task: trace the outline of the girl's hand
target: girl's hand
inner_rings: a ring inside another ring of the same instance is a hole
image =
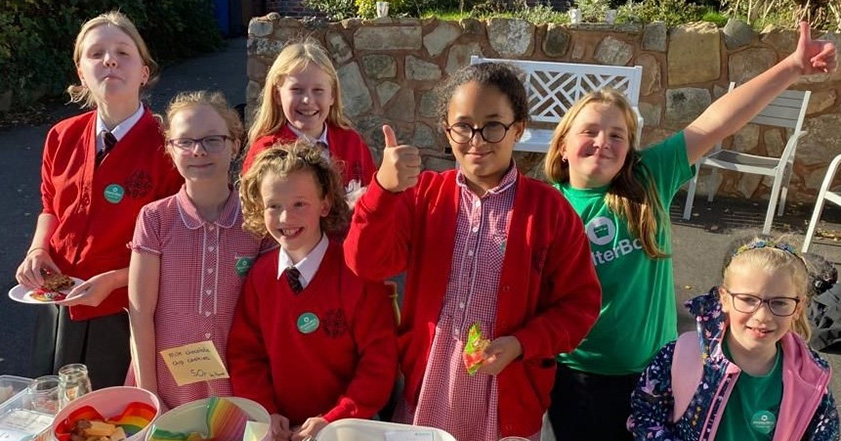
[[[270,415],[270,428],[274,441],[289,441],[292,437],[292,432],[290,429],[288,418],[276,413]]]
[[[16,279],[20,284],[29,289],[35,289],[40,288],[45,281],[41,270],[56,273],[62,272],[57,267],[46,249],[40,248],[36,248],[28,253],[18,268],[15,275]]]
[[[796,50],[789,57],[803,75],[819,73],[828,73],[835,70],[837,61],[836,48],[833,43],[825,40],[811,40],[809,23],[805,21],[800,21],[800,35]]]
[[[317,417],[308,418],[298,430],[292,435],[292,441],[313,441],[317,435],[328,423],[324,418],[319,416]]]
[[[418,148],[410,145],[398,145],[394,132],[390,126],[384,124],[383,131],[385,139],[385,145],[382,163],[376,175],[377,182],[386,190],[394,193],[403,191],[416,185],[421,171],[421,157]]]
[[[487,347],[484,352],[484,360],[478,372],[490,375],[497,375],[512,361],[522,354],[522,347],[518,339],[512,336],[503,336],[492,341]]]
[[[87,281],[76,286],[68,293],[67,297],[63,303],[66,306],[72,306],[83,305],[95,307],[102,303],[108,296],[114,290],[121,287],[116,281],[115,271],[110,271],[92,277]]]

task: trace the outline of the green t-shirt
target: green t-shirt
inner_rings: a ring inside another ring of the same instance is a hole
[[[656,352],[665,344],[677,338],[677,323],[672,258],[652,259],[646,255],[638,238],[630,236],[625,220],[609,210],[605,200],[608,187],[581,189],[572,188],[569,183],[555,185],[569,201],[584,223],[586,233],[590,241],[592,260],[602,287],[602,306],[598,321],[576,350],[568,354],[560,354],[557,360],[575,370],[605,375],[624,375],[642,372]],[[666,214],[657,231],[657,241],[661,250],[671,254],[671,224],[668,218],[668,209],[677,190],[694,175],[694,168],[689,165],[683,132],[680,132],[642,151],[641,163],[648,169]],[[635,171],[637,178],[644,179],[639,166]]]
[[[782,371],[783,355],[778,343],[776,360],[773,368],[767,375],[755,377],[741,371],[728,400],[715,437],[715,441],[761,441],[772,440],[779,412],[783,392]],[[730,358],[726,343],[724,347],[726,355]]]

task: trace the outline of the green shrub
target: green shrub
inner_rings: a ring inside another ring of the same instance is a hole
[[[627,22],[645,24],[654,21],[664,21],[670,27],[677,25],[701,20],[705,9],[700,6],[688,3],[683,0],[643,0],[640,2],[635,2],[631,1],[619,7],[618,14],[621,19],[620,21]]]
[[[576,0],[576,6],[581,12],[582,22],[603,22],[607,10],[610,9],[610,0]]]
[[[702,20],[707,22],[711,22],[715,24],[719,27],[725,26],[728,20],[727,16],[717,11],[713,10],[707,10],[703,15]]]
[[[355,4],[354,0],[304,0],[304,4],[309,8],[325,15],[330,21],[339,21],[356,16],[356,12],[357,8]]]
[[[123,0],[118,2],[113,0],[0,0],[0,79],[0,94],[12,90],[14,95],[13,101],[16,106],[25,106],[44,96],[60,96],[71,82],[78,81],[72,59],[72,51],[76,36],[82,24],[89,19],[109,10],[119,9],[134,22],[157,62],[164,64],[202,52],[213,51],[221,45],[222,38],[214,19],[210,0]]]

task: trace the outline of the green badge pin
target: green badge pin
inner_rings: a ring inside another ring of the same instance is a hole
[[[300,332],[304,334],[309,334],[315,332],[318,328],[320,323],[318,317],[312,313],[308,312],[300,315],[297,321],[297,327]]]
[[[104,192],[104,196],[107,201],[113,204],[119,203],[123,198],[125,194],[123,187],[117,184],[110,184],[105,188]]]
[[[236,260],[235,266],[235,270],[239,276],[245,276],[249,271],[253,265],[255,259],[251,257],[241,257]]]
[[[751,426],[753,430],[764,435],[770,434],[774,429],[776,422],[776,418],[773,413],[766,410],[762,410],[754,413],[751,419]]]

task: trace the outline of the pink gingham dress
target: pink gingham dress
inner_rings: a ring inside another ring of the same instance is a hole
[[[160,257],[160,272],[159,291],[155,317],[156,352],[170,348],[211,339],[221,357],[225,358],[228,336],[233,316],[245,277],[261,248],[261,241],[242,229],[242,216],[237,192],[232,190],[220,217],[214,222],[205,222],[187,195],[185,186],[177,194],[145,206],[138,217],[132,245],[134,251],[156,254]],[[181,386],[177,385],[161,357],[156,353],[156,370],[159,396],[169,408],[210,396],[232,396],[230,380],[221,379]]]
[[[493,333],[495,326],[497,294],[516,188],[517,170],[513,164],[497,187],[490,190],[481,198],[469,189],[461,172],[457,174],[457,184],[460,190],[460,202],[452,263],[443,306],[439,317],[417,406],[414,410],[403,402],[402,420],[413,424],[436,427],[447,431],[460,441],[495,441],[499,439],[498,416],[498,387],[496,377],[479,373],[472,377],[467,373],[462,356],[469,327],[475,322],[480,322],[483,336],[491,340],[497,337]]]

